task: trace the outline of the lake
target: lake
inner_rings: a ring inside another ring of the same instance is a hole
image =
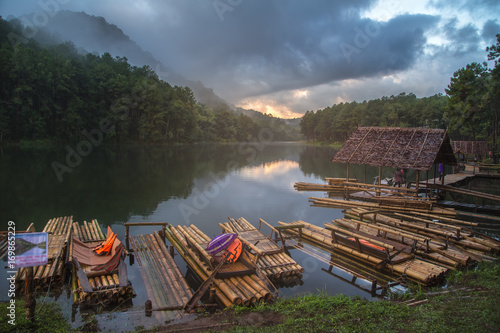
[[[243,217],[257,227],[260,217],[272,225],[277,225],[278,221],[289,222],[302,220],[321,226],[326,222],[343,217],[342,210],[311,207],[308,198],[312,196],[326,196],[325,192],[296,192],[293,185],[297,182],[325,183],[325,177],[346,177],[346,165],[331,163],[335,149],[296,143],[279,143],[257,140],[253,142],[226,144],[204,144],[173,146],[145,146],[139,145],[119,146],[103,145],[91,148],[77,145],[43,149],[22,149],[15,147],[4,147],[0,153],[0,217],[6,231],[6,221],[15,221],[17,230],[24,230],[32,221],[40,232],[50,218],[73,215],[73,220],[80,222],[97,219],[103,228],[109,225],[118,235],[119,239],[124,240],[126,222],[168,222],[174,225],[195,225],[212,238],[222,232],[217,223],[226,222],[228,216],[235,218]],[[303,285],[279,289],[280,298],[311,292],[339,293],[371,299],[370,294],[324,272],[328,265],[297,250],[292,250],[291,255],[304,268]],[[144,317],[144,303],[148,299],[137,264],[131,266],[127,259],[130,279],[137,295],[126,315],[113,314],[100,316],[101,328],[120,322],[120,330],[135,327],[139,322],[146,327],[153,325],[152,319]],[[57,298],[69,319],[71,315],[71,299],[67,291]],[[131,235],[151,233],[159,227],[131,227]],[[365,167],[353,165],[350,176],[363,180]],[[367,167],[367,182],[371,182],[378,173],[378,168]],[[1,283],[0,301],[7,301],[7,283]],[[186,273],[186,265],[180,256],[176,254],[175,259],[182,272]],[[76,327],[81,323],[81,315],[77,313],[74,320]],[[392,175],[393,169],[383,169],[383,177]],[[0,279],[6,280],[6,271],[2,269]]]

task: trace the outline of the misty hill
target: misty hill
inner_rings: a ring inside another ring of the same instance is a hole
[[[0,106],[0,139],[14,142],[40,140],[65,143],[90,142],[97,146],[103,141],[153,143],[181,143],[231,141],[253,141],[263,129],[273,131],[273,139],[279,141],[299,139],[298,129],[287,126],[284,120],[261,114],[258,119],[232,112],[229,107],[211,108],[197,102],[190,87],[174,86],[163,80],[148,66],[132,66],[125,57],[114,56],[107,52],[101,54],[83,53],[70,42],[42,46],[33,40],[15,44],[9,42],[9,36],[22,34],[23,27],[17,19],[7,22],[0,17],[0,44],[2,48],[0,55],[0,95],[2,99]],[[48,41],[50,36],[39,34]]]
[[[156,59],[152,54],[144,50],[138,45],[116,25],[108,23],[105,18],[91,15],[84,12],[74,12],[65,10],[58,12],[55,16],[51,18],[45,28],[45,33],[39,33],[34,38],[42,45],[59,44],[64,42],[71,41],[76,47],[84,50],[86,52],[102,54],[108,52],[114,56],[126,57],[130,64],[140,67],[148,65],[160,75],[158,72],[168,73],[168,77],[159,77],[173,85],[186,86],[190,87],[194,94],[197,101],[212,108],[227,107],[234,108],[223,99],[215,94],[212,89],[205,87],[202,82],[189,80],[177,74],[170,68]]]

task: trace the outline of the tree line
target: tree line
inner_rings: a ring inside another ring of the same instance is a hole
[[[338,142],[343,142],[359,126],[409,127],[421,127],[444,128],[445,124],[443,120],[443,110],[447,103],[447,97],[441,94],[423,98],[418,98],[412,93],[407,94],[403,92],[399,95],[381,98],[368,101],[340,103],[317,111],[307,111],[300,123],[300,131],[308,140]]]
[[[498,136],[500,116],[500,47],[500,34],[498,34],[496,44],[486,48],[488,60],[494,60],[494,67],[490,69],[486,63],[472,63],[456,71],[450,79],[450,83],[445,90],[446,95],[438,94],[428,97],[418,98],[412,93],[402,93],[396,96],[385,97],[360,103],[356,102],[342,103],[316,111],[307,111],[300,123],[300,132],[309,140],[319,141],[342,142],[346,140],[351,132],[359,126],[416,127],[445,128],[452,139],[468,141],[487,141],[494,153],[498,151]]]
[[[82,52],[70,42],[42,46],[34,40],[20,40],[22,26],[19,21],[13,20],[8,22],[0,18],[0,141],[44,140],[54,142],[68,142],[80,140],[88,133],[96,129],[102,130],[109,142],[179,143],[256,140],[263,129],[272,130],[274,140],[290,140],[299,138],[298,130],[287,126],[284,120],[267,115],[252,117],[236,113],[227,105],[210,108],[197,102],[190,87],[173,86],[159,78],[149,66],[138,67],[130,65],[125,57],[113,56],[107,52],[101,55]]]

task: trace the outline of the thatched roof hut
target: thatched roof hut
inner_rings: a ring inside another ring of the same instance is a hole
[[[358,127],[350,136],[344,145],[337,153],[331,161],[336,162],[359,164],[366,164],[374,166],[399,168],[423,171],[427,171],[431,169],[435,163],[441,163],[449,165],[456,165],[457,161],[448,137],[445,130],[441,129],[419,128],[368,127]]]
[[[454,152],[456,153],[460,153],[468,155],[470,154],[479,155],[483,155],[488,154],[488,150],[487,143],[486,141],[456,141],[452,140],[451,143]]]

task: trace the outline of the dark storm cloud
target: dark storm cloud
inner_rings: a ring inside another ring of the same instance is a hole
[[[304,112],[308,103],[330,100],[332,95],[347,100],[361,100],[385,94],[382,89],[389,95],[403,91],[442,92],[443,76],[447,82],[453,71],[484,55],[484,43],[492,44],[495,39],[488,39],[488,35],[498,33],[498,22],[491,14],[500,11],[500,1],[434,0],[428,2],[432,14],[439,8],[439,15],[409,14],[403,10],[409,6],[406,2],[381,2],[376,0],[302,1],[269,0],[265,1],[250,0],[158,1],[112,0],[90,1],[46,0],[0,2],[0,15],[11,14],[18,16],[42,11],[40,3],[56,2],[61,10],[84,11],[90,15],[101,16],[119,28],[144,50],[149,52],[171,70],[193,80],[198,80],[234,104],[244,98],[268,96],[283,104],[294,95],[293,89],[308,89],[310,98],[300,97],[301,109],[295,108],[296,112]],[[86,28],[81,33],[90,45],[112,45],[109,40],[100,40],[98,29]],[[380,22],[363,15],[372,7],[377,9],[373,17],[383,17]],[[76,22],[70,22],[70,29],[77,34],[83,28]],[[463,17],[467,17],[472,24],[463,21]],[[124,57],[128,54],[112,54]],[[476,17],[484,18],[478,23]]]
[[[214,9],[205,7],[201,10],[188,4],[175,8],[178,16],[188,18],[173,24],[163,23],[161,33],[164,37],[165,47],[156,44],[157,54],[163,54],[172,61],[176,62],[185,74],[226,90],[231,88],[236,98],[283,90],[311,86],[342,79],[368,77],[407,69],[413,64],[425,45],[424,33],[437,22],[439,18],[426,15],[402,15],[383,24],[361,17],[361,10],[370,7],[370,1],[346,2],[318,1],[313,3],[272,1],[265,2],[243,1],[239,5],[224,13],[221,18]],[[184,58],[179,62],[179,54]]]
[[[484,39],[486,43],[489,43],[494,44],[496,41],[496,35],[500,33],[500,25],[497,20],[487,20],[483,26],[483,29],[481,33],[482,38]]]

